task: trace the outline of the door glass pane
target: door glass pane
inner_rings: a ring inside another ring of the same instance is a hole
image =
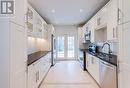
[[[68,54],[67,53],[68,57],[73,58],[74,56],[74,37],[72,36],[73,37],[68,37],[68,52],[67,50]]]
[[[62,57],[63,59],[64,55],[64,37],[58,37],[57,40],[57,56],[61,58]]]

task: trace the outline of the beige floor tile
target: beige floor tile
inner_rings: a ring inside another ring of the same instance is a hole
[[[98,88],[98,86],[96,84],[86,71],[83,71],[80,66],[79,62],[75,61],[67,61],[65,62],[61,61],[63,62],[59,62],[53,67],[52,67],[47,75],[40,88]]]
[[[93,86],[91,85],[81,85],[83,84],[79,85],[74,84],[72,85],[44,85],[44,88],[93,88]]]

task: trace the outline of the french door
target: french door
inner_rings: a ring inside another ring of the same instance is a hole
[[[57,44],[57,50],[56,48],[57,52],[57,59],[60,60],[68,60],[75,59],[75,37],[70,35],[63,35],[61,36],[57,36],[57,41],[56,46]]]

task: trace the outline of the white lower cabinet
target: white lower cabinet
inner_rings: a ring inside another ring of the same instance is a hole
[[[36,77],[35,72],[34,65],[30,65],[28,68],[28,88],[36,88]]]
[[[118,84],[119,88],[129,88],[130,86],[130,82],[129,84],[130,80],[130,74],[129,76],[130,72],[130,66],[126,64],[122,63],[122,65],[120,62],[120,71],[118,76],[119,76],[118,80],[119,84],[118,82],[119,86]]]
[[[91,66],[92,68],[91,60],[91,56],[92,55],[88,54],[87,61],[87,69],[90,74],[91,74],[92,71]]]
[[[28,88],[38,88],[40,84],[49,70],[51,66],[51,64],[50,59],[52,59],[48,57],[52,55],[49,53],[48,54],[40,59],[29,66],[28,67]]]
[[[99,82],[99,58],[96,57],[89,54],[85,55],[87,56],[86,61],[86,68],[91,75],[96,81],[98,84]]]
[[[98,84],[99,82],[99,58],[95,57],[93,57],[92,64],[92,70],[93,68],[92,74],[93,78],[97,81]]]

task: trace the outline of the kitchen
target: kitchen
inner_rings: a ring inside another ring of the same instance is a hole
[[[14,14],[8,14],[2,13],[3,9],[1,7],[0,22],[1,31],[0,36],[1,43],[0,50],[1,48],[0,55],[1,59],[0,66],[1,73],[0,74],[0,88],[60,88],[64,88],[68,87],[73,88],[128,88],[130,87],[129,83],[130,79],[129,72],[130,74],[129,55],[129,43],[130,45],[129,36],[129,32],[130,10],[129,12],[130,4],[130,0],[102,0],[100,1],[96,0],[92,0],[89,4],[89,1],[78,1],[74,4],[68,1],[45,1],[37,0],[39,1],[29,0],[14,0]],[[60,7],[65,10],[61,10],[60,14],[57,13]],[[68,8],[62,7],[62,5],[68,6]],[[0,3],[11,3],[6,1]],[[77,7],[79,11],[77,14],[77,9]],[[83,8],[79,7],[83,5]],[[58,2],[61,3],[63,4],[58,4]],[[74,7],[72,9],[72,4]],[[57,5],[57,9],[55,9]]]

